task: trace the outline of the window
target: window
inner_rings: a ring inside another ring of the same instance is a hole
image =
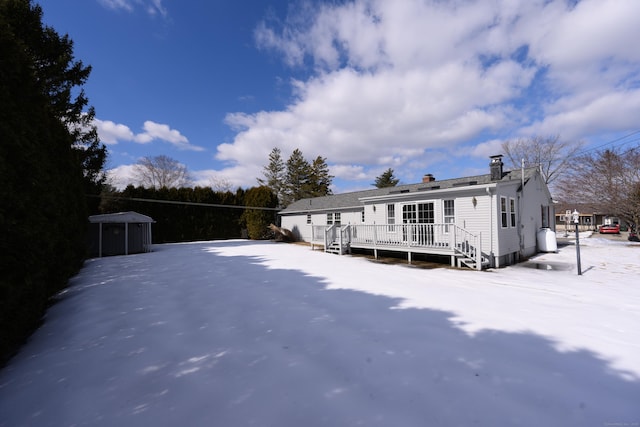
[[[444,223],[447,224],[451,224],[455,223],[455,215],[454,200],[444,200]]]
[[[541,208],[541,213],[542,227],[549,227],[549,206],[546,206],[542,205]]]
[[[435,217],[434,208],[434,204],[430,202],[431,203],[422,203],[418,204],[418,220],[417,222],[422,224],[425,223],[434,223]]]
[[[341,213],[337,212],[335,213],[334,214],[334,224],[339,226],[340,224],[341,226]]]
[[[507,205],[507,201],[506,197],[501,197],[500,200],[501,223],[501,227],[506,228],[508,225],[507,221],[508,219]]]
[[[395,220],[395,205],[393,204],[387,204],[387,224],[389,224],[388,229],[390,231],[394,231],[395,227],[394,228]]]
[[[312,223],[311,214],[307,214],[306,221],[307,224],[311,224]]]
[[[514,198],[510,198],[509,203],[510,201],[510,211],[509,209],[510,215],[510,226],[512,227],[516,227],[516,203]]]
[[[327,225],[332,225],[333,223],[333,213],[327,213],[326,222]]]
[[[417,222],[416,205],[411,204],[413,205],[406,205],[402,206],[403,212],[403,222],[404,224],[411,223],[415,223]]]

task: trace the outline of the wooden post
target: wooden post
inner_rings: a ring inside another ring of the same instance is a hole
[[[101,222],[99,222],[99,245],[98,256],[101,257],[102,257],[102,252],[103,236],[103,232],[102,227],[103,229],[103,223]]]
[[[125,242],[125,255],[128,255],[128,222],[125,222],[125,238],[124,236]]]

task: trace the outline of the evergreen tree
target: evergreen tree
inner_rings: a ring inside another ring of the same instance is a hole
[[[375,182],[373,185],[378,188],[395,187],[399,183],[399,179],[395,178],[393,169],[389,168],[379,176],[375,178]]]
[[[269,156],[269,164],[263,168],[264,179],[257,178],[258,183],[263,186],[267,186],[278,198],[278,199],[282,205],[283,192],[285,179],[286,169],[284,162],[281,156],[281,150],[278,148],[273,148]]]
[[[67,127],[71,138],[70,147],[75,158],[83,170],[84,190],[86,194],[99,195],[106,178],[103,169],[107,155],[106,147],[99,140],[96,127],[92,124],[96,113],[93,107],[88,106],[88,100],[82,87],[88,79],[92,68],[84,65],[82,61],[75,59],[73,53],[73,42],[68,35],[60,36],[53,28],[42,25],[42,9],[39,5],[32,6],[30,0],[3,0],[1,6],[17,42],[24,47],[31,63],[31,68],[38,92],[44,96],[50,112],[54,117]],[[92,213],[96,211],[99,201],[96,197],[91,206]]]
[[[274,222],[274,211],[270,210],[254,209],[247,208],[243,214],[242,219],[246,227],[249,238],[254,239],[266,239],[269,235],[269,231],[268,226]],[[251,207],[276,207],[278,200],[272,189],[266,186],[249,188],[246,193],[245,200],[246,206]]]
[[[312,172],[310,163],[304,158],[302,153],[299,149],[295,149],[289,158],[286,163],[286,171],[283,195],[283,207],[293,202],[309,196],[311,194],[310,181]]]
[[[68,278],[77,272],[85,255],[87,212],[85,193],[88,182],[99,182],[106,151],[99,143],[94,129],[85,128],[92,115],[83,113],[88,101],[80,89],[89,75],[90,68],[73,59],[72,43],[67,36],[60,37],[53,29],[42,25],[42,9],[28,0],[0,0],[0,183],[0,231],[3,241],[0,248],[0,365],[39,323],[50,297],[66,285]]]
[[[309,181],[310,192],[309,197],[318,197],[333,194],[330,187],[334,178],[329,172],[329,168],[326,162],[326,158],[318,156],[311,165],[310,183]]]

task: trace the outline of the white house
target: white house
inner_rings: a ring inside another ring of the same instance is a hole
[[[466,266],[477,269],[511,265],[539,252],[539,238],[551,235],[555,228],[553,200],[537,167],[503,172],[502,155],[491,157],[490,174],[438,181],[431,175],[425,175],[422,183],[347,193],[299,200],[280,211],[282,227],[291,230],[300,240],[323,247],[326,251],[346,253],[354,248],[371,249],[377,257],[378,250],[406,252],[411,263],[411,253],[419,253],[450,256],[451,265]]]

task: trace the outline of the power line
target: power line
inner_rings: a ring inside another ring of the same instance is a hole
[[[104,195],[87,195],[87,197],[101,198],[130,201],[154,203],[182,205],[194,206],[213,207],[220,208],[245,209],[277,211],[281,210],[281,208],[262,207],[258,207],[235,205],[216,204],[196,202],[178,201],[155,199],[151,199],[128,197]]]
[[[640,130],[636,130],[628,134],[613,140],[594,147],[589,148],[575,153],[575,156],[585,154],[589,152],[597,150],[608,145],[610,145],[623,140],[637,134],[640,134]],[[634,142],[640,141],[640,137],[625,142],[618,146],[622,146]]]
[[[640,134],[640,130],[637,130],[630,133],[610,141],[604,143],[594,147],[591,147],[578,151],[571,156],[573,158],[598,150],[604,147],[626,139],[630,137],[635,135]],[[619,148],[625,145],[636,142],[640,142],[640,136],[637,137],[629,140],[617,145],[617,146],[613,148]],[[553,157],[548,160],[551,162],[561,162],[567,159],[565,156],[559,156],[557,157]],[[632,147],[619,154],[623,156],[638,147]]]

